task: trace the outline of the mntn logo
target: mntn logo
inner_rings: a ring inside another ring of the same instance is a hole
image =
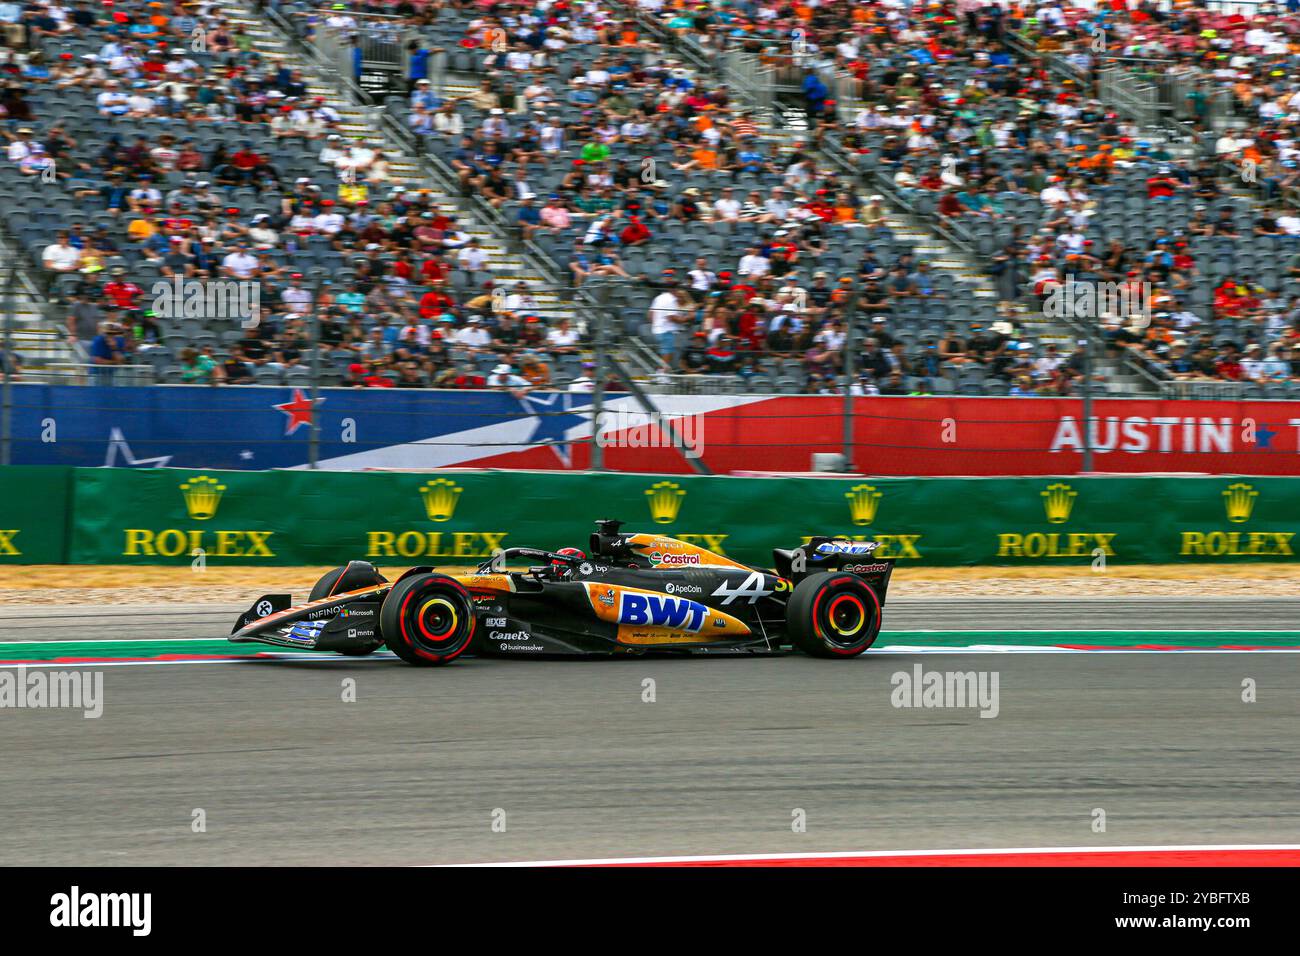
[[[708,608],[700,603],[686,599],[653,595],[622,593],[618,620],[620,624],[663,626],[693,632],[699,631],[708,612]]]

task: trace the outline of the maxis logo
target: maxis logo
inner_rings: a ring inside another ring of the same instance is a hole
[[[688,599],[628,593],[622,593],[618,620],[620,624],[643,626],[653,625],[694,632],[700,631],[709,610],[705,605]]]
[[[19,556],[23,553],[18,549],[14,543],[14,537],[19,534],[20,529],[12,529],[6,530],[0,529],[0,555]]]
[[[873,543],[877,545],[873,556],[880,558],[907,559],[919,560],[923,557],[919,547],[922,534],[893,534],[877,533],[869,536],[865,535],[838,536],[844,540]],[[800,543],[808,545],[812,540],[811,536],[803,536]],[[842,553],[867,553],[863,552],[839,552]]]

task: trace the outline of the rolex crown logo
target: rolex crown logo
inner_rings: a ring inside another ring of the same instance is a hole
[[[644,492],[647,496],[652,519],[658,524],[669,524],[676,520],[682,500],[686,493],[676,482],[664,481],[654,484]]]
[[[844,495],[848,499],[852,520],[855,525],[866,525],[871,523],[875,518],[879,503],[883,493],[879,491],[873,486],[866,484],[861,484],[854,487]]]
[[[1040,493],[1042,497],[1048,523],[1060,524],[1065,523],[1069,518],[1077,493],[1068,484],[1060,483],[1053,483]]]
[[[426,482],[419,490],[423,500],[428,519],[437,522],[447,521],[452,517],[463,489],[450,480],[440,478]]]
[[[179,485],[189,516],[197,520],[206,520],[215,516],[223,493],[226,489],[225,484],[220,484],[217,480],[201,474]]]
[[[1238,482],[1228,486],[1222,493],[1228,520],[1234,523],[1243,523],[1249,520],[1257,497],[1259,493],[1250,484]]]

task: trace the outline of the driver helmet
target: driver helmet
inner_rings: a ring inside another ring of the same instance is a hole
[[[569,556],[581,560],[585,560],[587,556],[582,550],[571,547],[568,547],[557,550],[556,554]],[[558,572],[566,575],[571,572],[574,562],[566,562],[555,559],[551,562],[553,568]]]

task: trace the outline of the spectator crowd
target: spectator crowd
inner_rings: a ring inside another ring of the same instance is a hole
[[[753,0],[706,4],[561,0],[274,4],[313,29],[349,30],[371,13],[401,18],[410,30],[407,89],[396,112],[423,149],[443,160],[464,196],[475,197],[566,273],[562,290],[499,279],[490,253],[454,209],[397,172],[382,147],[349,135],[340,115],[294,69],[266,57],[216,3],[0,4],[0,115],[10,173],[77,206],[39,254],[53,291],[67,298],[67,335],[107,377],[115,366],[149,362],[173,380],[222,384],[296,380],[317,360],[341,384],[377,387],[592,388],[588,329],[554,313],[555,296],[605,299],[660,359],[663,375],[730,375],[767,389],[900,395],[956,390],[1015,395],[1077,393],[1086,365],[1076,332],[1044,319],[1045,302],[1064,281],[1142,288],[1145,312],[1088,316],[1110,350],[1160,379],[1300,383],[1300,219],[1293,204],[1300,150],[1300,49],[1295,11],[1265,3],[1255,17],[1216,14],[1194,4],[1111,1],[1090,8],[1018,3],[811,3]],[[795,77],[805,121],[794,132],[774,128],[727,85],[693,67],[678,43],[717,57],[748,53]],[[1131,73],[1174,72],[1188,96],[1170,107],[1199,135],[1185,143],[1144,130],[1101,98],[1097,71],[1117,65]],[[214,326],[161,314],[151,279],[256,285],[258,320]],[[980,298],[895,233],[899,208],[934,224],[957,223],[996,294]],[[479,79],[473,92],[456,97],[431,81],[432,32],[449,37]],[[77,101],[96,127],[71,126],[56,105]]]

